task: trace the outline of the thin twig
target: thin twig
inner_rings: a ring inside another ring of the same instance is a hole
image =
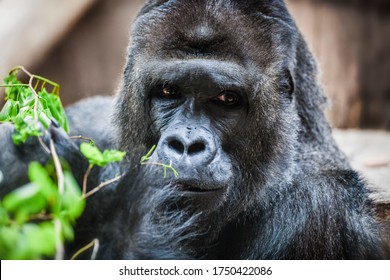
[[[83,193],[83,198],[85,199],[91,196],[106,186],[107,186],[116,181],[117,181],[123,177],[125,175],[120,175],[116,177],[107,181],[103,182],[93,189],[84,195]]]
[[[4,88],[12,87],[21,86],[25,87],[29,87],[29,85],[27,84],[13,84],[9,85],[5,84],[0,84],[0,87],[6,87]]]
[[[23,72],[28,76],[30,77],[32,76],[36,79],[43,82],[43,84],[41,87],[42,90],[47,82],[49,84],[54,87],[52,93],[57,94],[59,93],[60,85],[44,77],[38,75],[32,74],[24,67],[22,66],[15,66],[9,73],[10,75],[17,71],[21,70]]]
[[[29,82],[28,84],[31,90],[35,97],[34,104],[34,110],[33,108],[34,116],[34,120],[37,121],[38,121],[38,112],[39,96],[36,91],[33,85],[34,75],[33,75],[26,69],[22,66],[18,66],[11,70],[11,73],[16,70],[20,70],[22,71],[30,77]]]
[[[61,222],[59,219],[55,219],[54,222],[55,226],[56,240],[56,254],[55,259],[58,260],[63,260],[64,258],[64,247],[62,242],[61,235],[62,227]]]
[[[70,139],[83,140],[90,142],[95,142],[90,138],[86,137],[79,135],[81,136],[70,136]]]
[[[29,219],[30,221],[37,220],[52,220],[54,216],[53,214],[49,214],[39,213],[40,214],[31,215],[30,214]]]
[[[43,141],[41,137],[39,136],[37,137],[42,147],[45,151],[46,153],[50,154],[51,152],[49,148],[47,146]]]
[[[54,163],[57,177],[58,183],[58,187],[60,195],[61,194],[63,194],[64,190],[64,176],[60,160],[55,149],[54,143],[52,139],[50,139],[50,148]]]
[[[83,181],[83,185],[82,192],[83,196],[85,196],[87,192],[87,184],[88,178],[92,169],[95,166],[91,164],[90,164],[84,176]]]
[[[61,164],[52,139],[50,139],[50,149],[55,167],[57,177],[58,185],[58,189],[60,194],[63,194],[64,190],[64,176]],[[57,219],[55,219],[56,244],[56,259],[59,260],[63,259],[64,255],[64,249],[63,244],[61,239],[61,235],[62,227],[61,222]]]
[[[179,173],[176,170],[172,165],[172,161],[170,161],[170,165],[162,164],[164,163],[154,162],[141,162],[141,165],[147,165],[162,166],[164,169],[164,179],[166,176],[166,171],[167,169],[171,169],[175,177],[178,177]]]
[[[56,172],[58,184],[58,189],[60,194],[63,194],[64,190],[64,176],[63,172],[59,158],[55,149],[54,143],[52,139],[50,139],[50,148]],[[64,247],[61,236],[62,236],[61,231],[62,233],[62,227],[61,223],[59,219],[55,219],[54,222],[55,222],[56,244],[56,260],[62,260],[64,257]]]
[[[162,164],[164,163],[154,162],[142,162],[141,165],[147,165],[160,166],[164,167],[168,165]]]
[[[88,244],[77,251],[71,258],[71,260],[75,260],[79,255],[86,251],[93,246],[93,251],[91,256],[91,260],[95,260],[96,258],[99,247],[99,241],[96,237],[93,241]]]

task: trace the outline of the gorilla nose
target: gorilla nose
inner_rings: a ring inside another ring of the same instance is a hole
[[[186,152],[189,156],[196,155],[194,154],[205,152],[206,148],[205,144],[201,141],[193,143],[188,144],[186,143],[182,143],[185,141],[176,140],[178,139],[174,139],[168,142],[169,148],[173,150],[175,152],[180,155],[185,153]]]
[[[162,142],[160,154],[168,160],[172,160],[179,161],[183,163],[190,163],[194,165],[208,164],[214,157],[216,153],[216,149],[213,137],[212,137],[211,133],[198,131],[195,135],[181,135],[180,133],[167,135],[168,136],[163,137]]]

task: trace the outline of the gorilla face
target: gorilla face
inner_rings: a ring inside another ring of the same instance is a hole
[[[153,75],[158,78],[149,92],[151,130],[154,135],[158,136],[156,152],[152,156],[152,162],[171,163],[180,175],[169,182],[170,187],[182,192],[186,196],[199,199],[197,205],[203,208],[207,205],[213,206],[222,202],[224,196],[230,188],[234,188],[235,179],[240,176],[235,170],[236,160],[230,155],[236,143],[229,141],[241,133],[241,129],[247,120],[248,112],[247,84],[237,79],[244,78],[233,73],[246,71],[241,66],[232,63],[201,59],[192,59],[187,61],[160,61],[158,71],[154,71]],[[151,66],[146,72],[150,72]]]
[[[187,1],[152,1],[142,11],[135,23],[124,82],[118,105],[122,149],[134,152],[134,147],[139,147],[139,154],[132,156],[137,158],[146,153],[152,145],[157,144],[149,165],[140,167],[137,186],[147,192],[149,197],[157,195],[153,190],[167,189],[177,197],[174,204],[176,208],[187,209],[202,213],[223,212],[220,220],[228,220],[252,205],[259,200],[267,188],[288,183],[293,172],[290,166],[295,150],[297,126],[297,113],[295,108],[293,76],[295,51],[293,26],[289,26],[289,18],[273,17],[273,11],[259,12],[253,10],[248,16],[248,10],[255,5],[234,1],[199,1],[194,5],[188,5]],[[171,164],[180,174],[176,178],[170,173],[164,178],[161,167],[155,163]]]
[[[225,2],[201,1],[194,12],[182,1],[170,1],[145,8],[143,13],[135,23],[133,42],[130,49],[126,78],[128,86],[120,99],[121,113],[126,112],[122,118],[122,145],[129,150],[143,143],[147,143],[144,152],[154,144],[158,143],[151,161],[157,163],[172,164],[179,173],[179,177],[157,180],[156,184],[163,184],[182,192],[183,196],[197,197],[202,203],[196,205],[204,207],[203,201],[213,200],[207,206],[214,207],[223,203],[230,192],[237,193],[242,191],[256,195],[262,189],[247,191],[251,186],[249,180],[267,185],[267,177],[286,179],[282,174],[287,174],[289,170],[288,163],[294,150],[296,112],[294,108],[292,74],[293,63],[287,54],[286,49],[293,46],[293,37],[285,27],[286,23],[279,19],[268,20],[267,15],[254,13],[251,17],[245,14],[245,6],[239,9],[232,9]],[[128,121],[138,122],[137,129],[128,129]],[[257,24],[253,24],[253,17],[258,17]],[[248,201],[252,198],[235,195]],[[290,134],[285,138],[285,130]]]

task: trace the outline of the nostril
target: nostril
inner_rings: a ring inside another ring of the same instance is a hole
[[[193,144],[188,148],[188,152],[189,156],[190,154],[194,154],[198,153],[203,152],[206,148],[205,144],[202,142],[197,142]]]
[[[168,144],[170,148],[174,150],[178,153],[181,154],[184,152],[184,146],[180,141],[176,140],[173,140],[168,143]]]

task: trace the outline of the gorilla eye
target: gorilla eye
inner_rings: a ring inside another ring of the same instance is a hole
[[[176,87],[172,86],[162,85],[164,86],[161,86],[158,92],[158,94],[161,98],[168,99],[176,99],[180,97],[180,95]]]
[[[228,91],[224,91],[214,98],[215,101],[221,104],[229,106],[237,105],[240,101],[241,100],[239,94],[235,93],[237,92]]]

